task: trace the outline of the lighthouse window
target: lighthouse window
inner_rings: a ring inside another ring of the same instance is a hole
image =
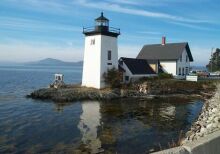
[[[91,39],[91,43],[89,44],[94,45],[95,43],[95,39]]]
[[[108,54],[108,60],[111,60],[111,51],[109,49]]]

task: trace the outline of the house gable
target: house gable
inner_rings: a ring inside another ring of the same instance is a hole
[[[192,62],[194,61],[193,58],[191,51],[189,47],[188,43],[187,43],[185,48],[188,56],[189,57],[189,61]]]
[[[193,59],[189,46],[187,42],[183,42],[185,43],[175,43],[163,44],[165,45],[159,44],[147,45],[143,46],[143,47],[137,57],[137,59],[155,60],[177,60],[179,59],[181,55],[184,50],[185,49],[186,49],[189,59],[190,63],[191,61],[192,63]]]

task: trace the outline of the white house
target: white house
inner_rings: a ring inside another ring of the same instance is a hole
[[[109,27],[109,21],[105,16],[104,18],[103,13],[101,13],[101,16],[96,19],[95,20],[95,27],[83,28],[83,32],[85,36],[84,62],[83,65],[82,86],[91,87],[93,87],[99,89],[105,87],[105,85],[103,77],[104,72],[107,72],[107,70],[113,68],[113,67],[117,68],[118,66],[118,49],[117,38],[120,34],[120,29]]]
[[[156,72],[153,69],[148,63],[147,60],[141,59],[129,58],[121,57],[119,60],[119,69],[122,73],[123,71],[123,82],[127,83],[133,81],[137,80],[143,77],[157,76]]]
[[[166,43],[166,39],[164,36],[162,39],[162,44],[144,45],[137,57],[137,59],[144,59],[148,61],[158,61],[158,62],[156,67],[163,70],[165,72],[171,74],[175,77],[180,78],[184,77],[189,74],[190,64],[190,62],[193,62],[193,58],[188,44],[187,42],[179,43]]]

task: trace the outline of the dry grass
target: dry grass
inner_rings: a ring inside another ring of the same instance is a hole
[[[183,131],[181,130],[179,134],[179,136],[177,142],[175,142],[172,138],[171,142],[168,142],[166,147],[162,147],[160,143],[158,143],[159,150],[161,151],[167,149],[174,148],[180,146],[181,146],[181,144],[184,138]]]

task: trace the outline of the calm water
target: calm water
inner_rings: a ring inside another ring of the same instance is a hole
[[[5,66],[0,66],[0,153],[56,153],[79,153],[83,152],[88,153],[117,153],[121,154],[138,153],[147,153],[151,148],[158,149],[160,143],[162,147],[167,147],[167,143],[177,140],[181,129],[185,132],[201,110],[202,102],[198,100],[189,100],[167,99],[154,101],[134,100],[120,100],[109,102],[88,101],[67,103],[63,102],[58,103],[38,101],[25,98],[25,95],[36,89],[46,86],[53,81],[53,74],[59,72],[64,74],[66,83],[78,83],[81,79],[81,67],[49,67]]]

